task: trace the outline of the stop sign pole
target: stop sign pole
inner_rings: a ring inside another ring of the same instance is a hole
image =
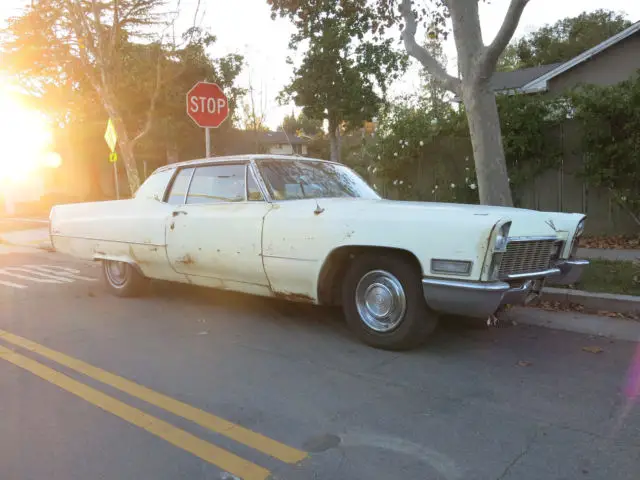
[[[187,115],[199,126],[205,129],[205,136],[206,154],[207,158],[211,156],[211,152],[210,129],[219,127],[227,118],[229,114],[229,108],[228,99],[224,92],[217,84],[202,81],[195,84],[189,91],[186,96]]]

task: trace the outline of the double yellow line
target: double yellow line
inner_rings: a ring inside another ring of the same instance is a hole
[[[262,480],[269,477],[270,472],[266,469],[144,412],[34,360],[0,345],[0,358],[5,360],[77,396],[126,421],[145,430],[190,453],[234,475],[246,480]],[[6,342],[41,356],[167,411],[286,463],[295,464],[307,457],[307,453],[284,444],[221,418],[82,361],[53,350],[22,337],[0,330],[0,339]]]

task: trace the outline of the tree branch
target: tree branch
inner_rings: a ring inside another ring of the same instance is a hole
[[[160,92],[162,83],[162,75],[161,70],[163,54],[162,51],[162,44],[159,47],[158,59],[156,67],[156,78],[154,90],[150,103],[145,124],[141,131],[131,141],[131,148],[133,149],[136,143],[146,135],[148,134],[151,129],[155,112],[155,109]]]
[[[504,50],[512,38],[518,25],[523,12],[529,0],[511,0],[509,7],[502,24],[496,36],[491,44],[485,48],[478,64],[481,75],[485,77],[492,75],[500,55]]]
[[[446,89],[458,95],[461,95],[461,83],[459,79],[447,73],[444,67],[423,47],[418,44],[415,39],[417,24],[416,18],[411,8],[412,4],[412,0],[402,0],[400,7],[400,11],[406,23],[402,36],[407,53],[419,61],[427,71],[441,81]]]

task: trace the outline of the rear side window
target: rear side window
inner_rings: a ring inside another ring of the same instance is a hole
[[[171,187],[171,190],[166,201],[172,205],[183,205],[185,202],[186,195],[194,168],[186,168],[179,171]]]
[[[155,199],[162,200],[168,185],[176,169],[167,169],[156,172],[149,176],[136,192],[134,198]]]

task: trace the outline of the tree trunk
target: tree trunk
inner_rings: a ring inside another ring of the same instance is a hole
[[[462,91],[468,122],[475,163],[479,192],[480,203],[486,205],[513,206],[513,202],[507,172],[499,118],[495,95],[487,85],[463,85]]]
[[[329,123],[329,131],[330,153],[330,160],[334,162],[340,162],[341,158],[340,137],[340,133],[338,123],[330,120]]]
[[[123,120],[116,110],[112,108],[108,108],[107,110],[114,124],[115,129],[118,136],[118,144],[120,153],[125,170],[131,195],[132,195],[136,192],[140,185],[140,177],[138,167],[136,161],[133,147],[133,143],[130,139]]]

